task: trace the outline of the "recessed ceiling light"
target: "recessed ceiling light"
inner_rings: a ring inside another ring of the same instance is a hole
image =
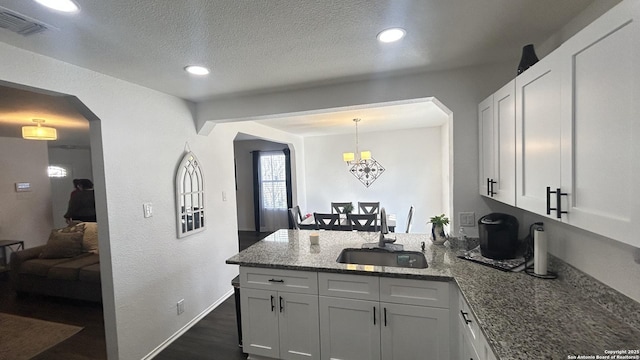
[[[79,7],[75,2],[71,0],[34,0],[38,3],[46,7],[59,11],[70,13],[79,12]]]
[[[194,65],[189,65],[191,66],[187,66],[184,68],[188,73],[201,76],[209,74],[211,72],[206,67]]]
[[[406,32],[404,29],[400,28],[390,28],[382,31],[377,35],[377,39],[381,42],[386,43],[394,42],[399,40],[403,38],[405,36]]]

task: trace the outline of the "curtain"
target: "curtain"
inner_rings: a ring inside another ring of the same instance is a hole
[[[255,231],[260,233],[260,225],[261,221],[260,216],[260,181],[259,177],[260,171],[260,151],[252,151],[253,175],[253,191],[254,215]]]
[[[257,197],[258,206],[255,206],[256,212],[255,216],[256,220],[256,226],[259,231],[274,231],[279,229],[288,228],[288,213],[286,182],[286,174],[285,155],[280,151],[275,152],[254,152],[254,170],[257,169],[254,179],[257,179],[257,190],[254,182],[254,204]],[[255,154],[258,154],[256,163]]]
[[[293,207],[292,188],[291,162],[290,150],[287,146],[283,151],[285,158],[286,193],[287,201],[287,209],[291,208]],[[289,229],[294,229],[294,225],[290,217],[286,217],[289,219]]]

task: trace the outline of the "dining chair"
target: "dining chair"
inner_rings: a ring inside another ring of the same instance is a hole
[[[361,214],[377,214],[379,211],[380,206],[380,202],[358,202],[358,213]]]
[[[409,233],[411,228],[412,220],[413,216],[414,208],[415,207],[411,206],[409,211],[407,220],[406,233]]]
[[[335,214],[319,213],[314,213],[314,217],[316,225],[316,229],[319,230],[323,229],[326,230],[339,230],[339,214]]]
[[[351,230],[362,231],[375,232],[379,231],[378,230],[377,214],[347,214],[347,218],[351,227]]]
[[[294,209],[294,214],[298,216],[299,222],[302,222],[303,220],[303,219],[300,208],[297,204],[293,209]]]
[[[353,205],[352,202],[331,202],[331,213],[334,214],[345,214],[347,213],[345,208],[349,206],[353,209]]]
[[[290,218],[292,225],[293,223],[293,229],[300,229],[299,222],[295,213],[295,208],[289,208],[288,210],[289,216],[289,220]]]

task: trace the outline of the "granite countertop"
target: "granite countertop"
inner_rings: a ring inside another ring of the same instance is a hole
[[[570,355],[605,356],[607,351],[640,349],[640,321],[638,311],[640,304],[629,299],[618,299],[615,292],[597,289],[591,284],[585,285],[584,280],[563,280],[562,272],[559,279],[553,280],[538,279],[522,273],[505,272],[457,258],[458,250],[447,246],[433,245],[426,234],[391,234],[406,250],[419,251],[422,241],[426,244],[425,255],[429,267],[425,269],[340,264],[335,261],[343,248],[359,248],[364,243],[377,242],[379,233],[328,231],[320,231],[320,245],[309,245],[309,235],[316,231],[294,230],[280,230],[238,254],[228,259],[226,263],[247,266],[297,270],[346,273],[443,281],[455,281],[469,304],[484,334],[498,359],[502,360],[531,359],[568,359]],[[619,357],[619,359],[640,359],[640,355],[626,352],[634,357]],[[562,265],[556,260],[557,267],[563,269]]]

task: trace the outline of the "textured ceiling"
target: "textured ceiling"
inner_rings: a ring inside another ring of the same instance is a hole
[[[69,15],[50,11],[29,0],[0,0],[1,6],[46,23],[56,28],[36,35],[24,36],[0,29],[0,41],[180,97],[196,101],[224,94],[303,86],[320,82],[342,81],[348,78],[366,77],[383,72],[443,69],[519,58],[522,45],[544,41],[594,0],[365,0],[301,1],[285,0],[256,1],[234,0],[75,0],[82,10],[77,14]],[[396,26],[406,28],[407,35],[400,43],[382,44],[376,41],[376,34],[383,29]],[[196,63],[210,67],[213,73],[207,78],[194,78],[183,71],[184,66]]]
[[[281,0],[259,1],[231,0],[75,0],[82,10],[71,16],[49,10],[30,0],[0,0],[0,6],[47,24],[50,30],[26,37],[0,28],[0,41],[121,79],[196,102],[237,93],[253,93],[304,87],[398,73],[438,70],[511,60],[516,64],[523,44],[540,44],[595,0],[325,0]],[[383,44],[376,41],[376,34],[383,29],[396,26],[406,28],[407,36],[398,43]],[[210,67],[212,72],[208,77],[193,77],[182,70],[188,64],[200,64]],[[7,118],[0,107],[0,123]],[[597,0],[615,2],[620,0]]]

